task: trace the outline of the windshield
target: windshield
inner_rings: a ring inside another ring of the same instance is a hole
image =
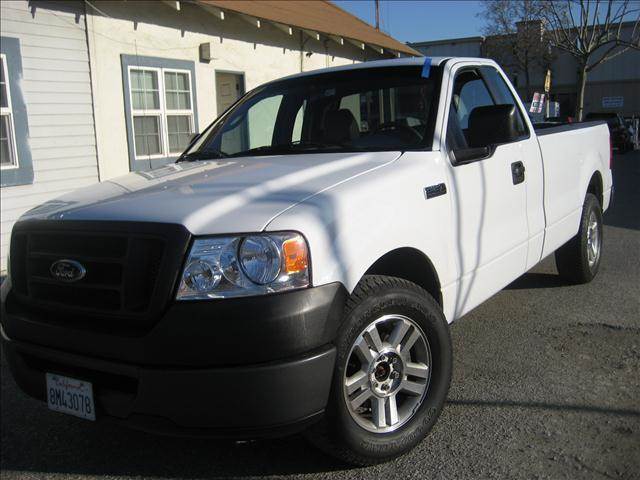
[[[186,160],[251,155],[288,154],[302,152],[317,152],[431,149],[437,104],[436,93],[439,81],[439,70],[432,67],[429,79],[421,76],[421,67],[394,67],[390,68],[360,69],[329,73],[273,82],[250,92],[211,126],[207,130],[181,158]]]

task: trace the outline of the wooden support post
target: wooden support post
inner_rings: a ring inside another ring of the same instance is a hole
[[[311,30],[303,29],[302,30],[306,35],[315,40],[318,41],[320,40],[320,34],[317,32]]]
[[[291,26],[286,25],[276,22],[270,22],[272,25],[286,34],[290,36],[293,35],[293,30]]]
[[[346,40],[353,45],[362,50],[366,49],[365,48],[365,43],[360,41],[347,38]]]
[[[169,6],[173,9],[177,11],[180,11],[181,9],[180,1],[178,0],[163,0],[163,4],[164,3]]]
[[[209,13],[213,14],[216,17],[221,20],[225,20],[225,12],[222,10],[214,6],[206,4],[200,3],[196,4]]]
[[[344,38],[339,36],[333,35],[328,35],[329,38],[340,45],[344,45]]]
[[[261,20],[257,18],[248,15],[242,14],[238,14],[241,18],[251,24],[257,28],[261,28]]]

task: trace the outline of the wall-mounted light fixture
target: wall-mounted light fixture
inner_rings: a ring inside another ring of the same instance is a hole
[[[199,57],[201,62],[208,63],[213,59],[212,54],[211,44],[210,42],[206,42],[199,45]]]

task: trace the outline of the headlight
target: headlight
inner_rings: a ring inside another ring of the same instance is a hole
[[[240,260],[243,270],[251,281],[257,284],[262,285],[268,284],[274,281],[278,276],[280,272],[282,260],[280,250],[273,240],[267,236],[254,236],[246,238],[242,241],[239,254]]]
[[[292,232],[261,234],[239,237],[216,237],[196,239],[192,246],[183,270],[177,295],[177,300],[188,300],[237,297],[279,292],[309,286],[309,257],[307,244],[302,235]]]
[[[195,292],[205,293],[215,288],[219,283],[222,277],[219,266],[202,260],[196,260],[191,262],[186,266],[183,278],[184,278],[186,287]]]

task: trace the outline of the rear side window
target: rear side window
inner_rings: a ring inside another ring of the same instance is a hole
[[[480,70],[487,83],[488,86],[497,104],[505,104],[514,105],[516,110],[518,121],[518,131],[521,136],[527,136],[529,133],[521,111],[511,91],[505,81],[494,67],[481,67]]]

